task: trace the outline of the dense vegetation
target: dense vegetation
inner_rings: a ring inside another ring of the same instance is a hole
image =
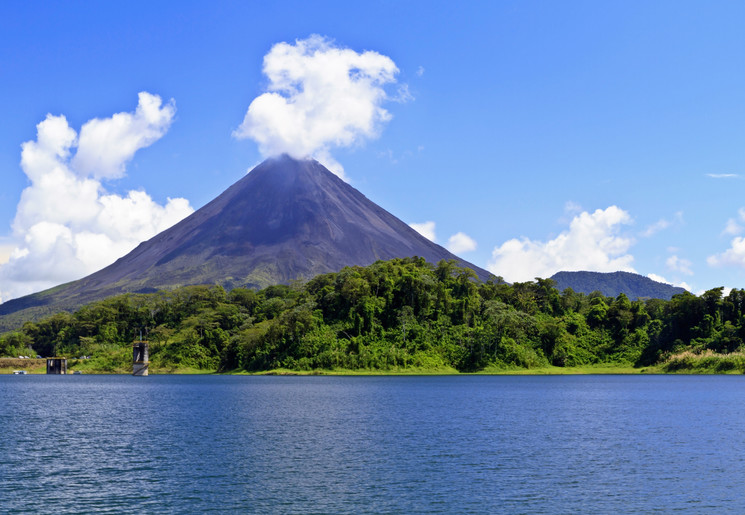
[[[623,293],[612,299],[597,292],[588,295],[554,289],[552,280],[507,284],[499,278],[480,283],[471,271],[444,261],[435,266],[418,258],[392,260],[318,276],[304,284],[272,286],[259,291],[238,288],[227,292],[221,286],[193,286],[150,294],[125,294],[90,304],[72,314],[63,312],[36,322],[27,322],[21,330],[0,336],[0,355],[91,356],[90,366],[97,370],[126,371],[131,365],[131,343],[141,335],[149,340],[153,369],[183,368],[228,371],[345,369],[352,370],[398,370],[402,369],[474,371],[555,366],[566,367],[606,363],[640,367],[663,363],[666,370],[694,369],[702,359],[709,359],[714,370],[743,369],[745,361],[739,353],[745,339],[745,290],[732,290],[726,297],[720,287],[697,296],[684,292],[667,301],[656,299],[630,301]]]

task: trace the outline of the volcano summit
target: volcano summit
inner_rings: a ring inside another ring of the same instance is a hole
[[[284,155],[266,160],[212,201],[180,222],[145,242],[109,266],[82,279],[0,304],[0,315],[6,315],[28,309],[29,318],[62,310],[70,310],[92,301],[127,292],[148,292],[196,284],[220,284],[227,288],[244,287],[260,288],[275,284],[310,278],[318,274],[337,271],[346,266],[366,266],[376,261],[401,257],[420,256],[433,263],[443,260],[455,260],[459,266],[470,268],[484,281],[490,273],[463,260],[422,236],[406,224],[374,203],[314,160],[296,160]],[[7,325],[0,317],[0,329]]]

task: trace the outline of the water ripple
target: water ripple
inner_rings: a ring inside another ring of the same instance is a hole
[[[1,376],[0,381],[0,508],[6,513],[122,513],[136,511],[152,513],[237,512],[270,513],[500,513],[654,512],[744,512],[745,450],[745,378],[680,376],[484,377],[352,377],[78,376]]]

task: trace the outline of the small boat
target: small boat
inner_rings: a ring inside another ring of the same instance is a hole
[[[13,375],[26,375],[28,372],[25,370],[14,370],[13,373]]]

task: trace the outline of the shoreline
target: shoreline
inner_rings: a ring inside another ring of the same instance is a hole
[[[293,370],[284,368],[252,372],[243,370],[231,370],[223,371],[185,367],[175,368],[156,368],[151,366],[148,375],[206,375],[297,376],[433,376],[528,375],[665,375],[740,375],[744,372],[736,368],[725,370],[718,370],[711,368],[683,367],[672,370],[665,370],[664,364],[637,368],[626,365],[599,364],[574,367],[557,367],[553,366],[527,369],[515,368],[503,369],[494,367],[474,372],[460,372],[450,367],[426,368],[398,368],[386,370],[370,369],[362,369],[356,370],[342,369]],[[35,358],[0,358],[0,375],[12,375],[14,371],[23,370],[30,375],[46,375],[46,358],[39,359]],[[68,363],[68,376],[77,371],[82,375],[131,375],[131,369],[122,369],[108,370],[80,367],[83,360],[71,359]]]

